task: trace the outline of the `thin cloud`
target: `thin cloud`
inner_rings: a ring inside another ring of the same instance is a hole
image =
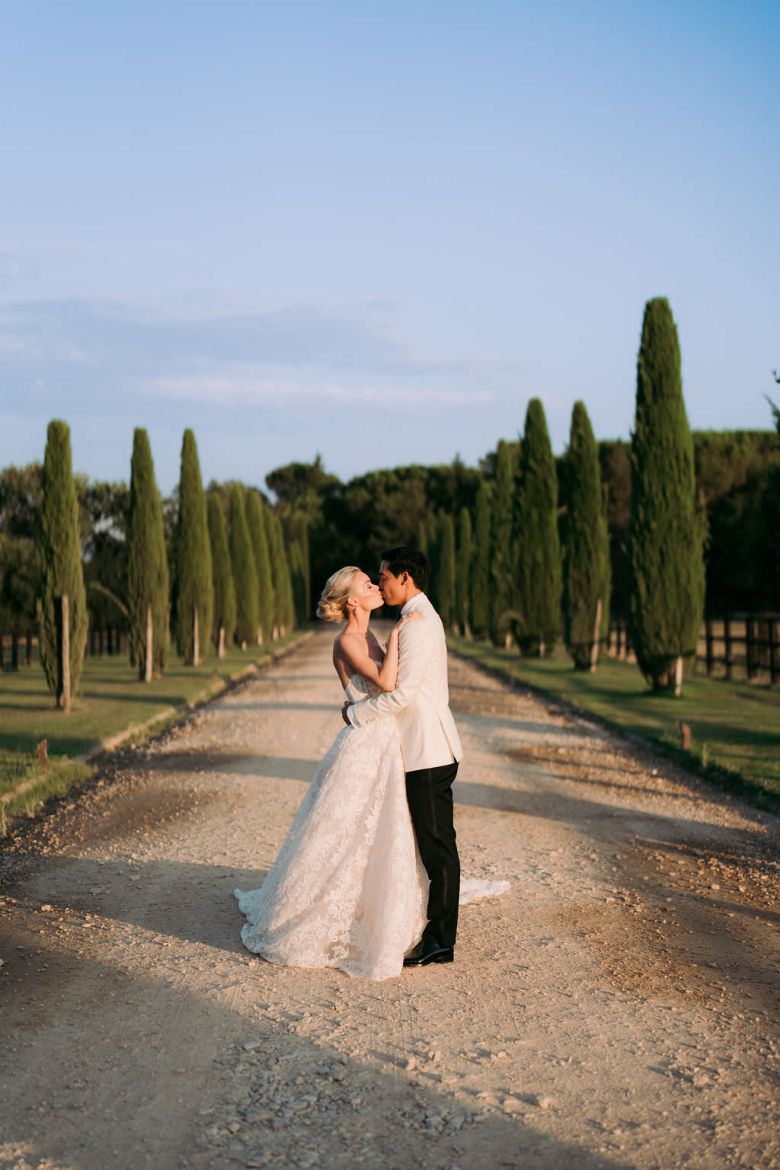
[[[365,386],[331,382],[308,383],[289,380],[265,379],[261,377],[183,376],[152,379],[141,386],[146,393],[171,400],[192,402],[230,408],[242,408],[262,405],[285,409],[302,403],[345,406],[357,405],[392,411],[402,408],[413,413],[427,413],[439,407],[469,407],[494,402],[495,395],[485,391],[470,392],[414,386]]]

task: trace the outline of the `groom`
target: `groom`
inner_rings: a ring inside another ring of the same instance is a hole
[[[453,962],[457,926],[460,872],[453,818],[452,786],[462,754],[460,740],[449,706],[446,641],[442,622],[424,591],[428,583],[429,566],[424,554],[403,546],[382,552],[378,586],[387,605],[400,606],[402,616],[417,611],[424,619],[406,623],[399,634],[399,671],[395,690],[345,708],[345,720],[357,729],[391,714],[397,718],[405,767],[407,799],[421,857],[430,880],[428,922],[421,941],[404,960],[404,967]]]

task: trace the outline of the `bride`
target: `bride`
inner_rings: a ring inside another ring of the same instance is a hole
[[[401,974],[405,953],[419,942],[425,929],[429,881],[418,851],[406,797],[404,770],[399,732],[395,717],[378,719],[361,728],[343,727],[321,762],[296,813],[286,839],[261,888],[250,891],[235,890],[239,908],[248,920],[240,933],[245,947],[270,962],[303,967],[336,967],[354,976],[378,981]],[[403,617],[391,632],[384,651],[369,627],[370,614],[384,604],[380,590],[361,569],[350,565],[334,573],[325,585],[316,614],[323,620],[346,623],[334,641],[333,664],[351,704],[396,688],[399,664],[399,633],[407,623],[426,620],[419,612]],[[466,900],[501,892],[507,883],[468,883]]]

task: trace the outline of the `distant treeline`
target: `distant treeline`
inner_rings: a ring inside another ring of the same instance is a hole
[[[491,452],[474,468],[457,459],[450,464],[429,466],[412,465],[367,473],[344,482],[326,471],[319,457],[310,463],[292,463],[271,472],[258,492],[265,506],[272,506],[271,491],[290,547],[306,519],[310,538],[311,581],[296,588],[299,617],[311,616],[311,599],[335,567],[354,562],[373,574],[382,548],[401,543],[418,544],[421,531],[430,530],[441,511],[457,518],[464,507],[474,516],[480,482],[496,480],[496,451]],[[693,432],[696,479],[708,512],[706,611],[712,615],[780,609],[777,581],[780,539],[776,478],[780,467],[780,445],[775,431]],[[34,621],[40,578],[35,539],[41,513],[41,465],[0,470],[0,626],[8,628]],[[127,483],[95,481],[77,475],[76,482],[89,611],[93,626],[115,623],[118,610],[108,594],[89,589],[96,582],[118,597],[127,597],[127,519],[130,493]],[[616,618],[628,616],[627,536],[631,501],[630,443],[620,440],[601,440],[598,445],[607,512],[612,572],[611,610]],[[178,504],[176,495],[162,500],[167,547],[171,550]],[[207,491],[219,493],[228,515],[232,482],[210,482]],[[520,441],[507,442],[516,475],[520,457]],[[556,463],[561,487],[566,459],[558,455]]]
[[[430,530],[440,511],[457,518],[464,507],[474,516],[480,482],[496,482],[496,451],[492,451],[474,469],[461,462],[432,466],[413,465],[368,473],[344,483],[326,471],[319,457],[313,463],[293,463],[272,472],[265,482],[278,498],[283,512],[304,512],[310,524],[313,587],[319,586],[336,565],[353,562],[374,573],[381,549],[402,542],[418,544],[421,530]],[[778,516],[777,477],[780,467],[780,443],[774,431],[693,432],[696,481],[706,506],[708,529],[706,548],[707,584],[707,611],[716,616],[735,612],[779,609],[780,520]],[[612,571],[611,613],[620,619],[628,616],[629,583],[627,541],[631,502],[630,442],[604,439],[598,443],[602,482],[605,491]],[[508,442],[514,474],[518,475],[521,443]],[[556,462],[562,501],[566,457],[559,455]]]

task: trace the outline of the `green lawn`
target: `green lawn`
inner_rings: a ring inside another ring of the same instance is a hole
[[[148,684],[140,683],[126,656],[87,658],[71,714],[65,715],[55,709],[40,665],[0,674],[0,793],[7,792],[29,778],[37,781],[34,788],[6,804],[5,812],[30,811],[42,798],[64,790],[92,773],[89,765],[75,759],[130,729],[137,729],[136,739],[171,722],[183,709],[214,694],[230,678],[256,663],[268,661],[269,653],[255,647],[244,653],[234,649],[222,660],[209,656],[199,668],[186,668],[174,657],[163,677]],[[36,757],[36,744],[46,738],[50,763],[46,769],[40,769]],[[274,654],[304,636],[304,631],[296,631],[273,645]],[[152,724],[144,732],[139,729],[146,724]]]
[[[663,747],[683,763],[729,787],[735,788],[764,806],[780,809],[780,689],[697,677],[685,681],[681,698],[651,693],[636,667],[607,658],[594,674],[575,672],[568,658],[560,648],[554,657],[544,660],[521,658],[515,653],[452,636],[450,646],[465,657],[478,661],[505,676],[535,687],[615,726]],[[690,752],[680,749],[679,721],[683,720],[692,726],[693,746]]]

